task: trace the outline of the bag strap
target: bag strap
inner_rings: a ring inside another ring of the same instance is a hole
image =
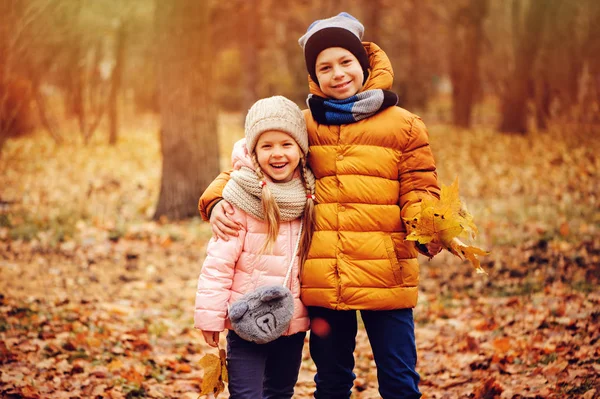
[[[303,226],[303,219],[301,219],[300,222],[300,228],[298,234],[298,238],[293,252],[291,258],[289,266],[286,275],[283,286],[287,288],[289,281],[294,262],[295,261],[300,242],[302,236]]]

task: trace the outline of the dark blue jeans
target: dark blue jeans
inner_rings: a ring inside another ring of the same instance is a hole
[[[417,358],[412,309],[397,309],[399,310],[361,311],[361,315],[371,346],[376,365],[380,393],[383,399],[417,399],[421,397],[418,385],[420,378],[415,369]],[[349,399],[355,376],[353,372],[355,342],[357,331],[357,311],[341,311],[315,307],[308,307],[311,322],[318,318],[322,319],[332,328],[327,336],[320,336],[311,331],[310,338],[310,354],[318,370],[315,376],[316,388],[315,399]]]
[[[294,387],[297,381],[302,358],[302,350],[306,333],[302,332],[289,336],[283,336],[267,344],[256,344],[242,339],[234,332],[230,330],[227,336],[227,356],[229,380],[228,388],[232,399],[288,399],[293,397]]]

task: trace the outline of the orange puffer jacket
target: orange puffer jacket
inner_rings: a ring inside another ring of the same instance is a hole
[[[310,144],[309,165],[317,177],[315,214],[316,226],[308,256],[302,270],[301,299],[306,306],[317,306],[341,310],[363,309],[374,310],[413,308],[417,302],[419,271],[415,242],[405,240],[407,230],[402,218],[412,219],[419,211],[421,198],[430,195],[439,196],[435,163],[429,144],[427,130],[419,117],[399,107],[390,107],[369,118],[347,125],[319,125],[312,117],[310,111],[305,111]],[[390,89],[393,81],[393,71],[387,55],[374,43],[364,43],[370,58],[370,74],[361,91],[373,89]],[[228,177],[225,172],[219,176],[200,198],[199,209],[205,221]],[[310,81],[310,93],[325,97],[316,83]]]
[[[347,125],[321,125],[315,122],[309,110],[305,111],[310,143],[309,163],[317,179],[315,216],[316,228],[308,258],[303,266],[301,298],[306,306],[318,306],[340,310],[363,309],[374,310],[408,308],[416,306],[419,269],[414,241],[404,241],[407,233],[403,218],[413,218],[420,209],[420,200],[428,194],[439,195],[434,159],[428,141],[428,133],[420,118],[399,107],[390,107],[369,118]],[[371,69],[370,74],[361,91],[373,89],[390,89],[393,81],[393,72],[388,58],[378,46],[372,43],[364,43],[370,58]],[[325,97],[317,85],[310,81],[311,94]]]

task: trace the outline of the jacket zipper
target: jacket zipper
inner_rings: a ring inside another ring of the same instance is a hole
[[[294,241],[293,236],[292,221],[289,221],[288,224],[289,230],[289,234],[288,234],[291,251],[295,250],[294,249]],[[290,272],[290,278],[288,282],[288,287],[285,288],[289,288],[291,293],[292,293],[292,298],[294,301],[294,297],[292,289],[292,279],[294,275],[293,272],[293,263],[292,266],[292,272]],[[292,326],[291,322],[285,334],[289,336],[291,331]],[[291,252],[291,258],[290,262],[292,262],[295,257],[295,253]],[[292,322],[293,320],[293,314],[292,316]],[[285,280],[285,275],[284,277],[284,282]],[[286,269],[286,273],[287,275],[287,271]]]
[[[291,251],[294,251],[294,241],[293,236],[292,221],[288,221],[289,227],[289,234],[288,234]],[[290,275],[290,279],[288,282],[288,287],[292,292],[292,282],[293,274],[291,271]],[[290,251],[291,255],[290,263],[292,263],[292,272],[293,270],[293,262],[295,258],[295,253],[291,252]],[[286,273],[287,275],[287,271],[286,269]]]

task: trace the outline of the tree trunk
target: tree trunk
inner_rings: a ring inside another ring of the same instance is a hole
[[[401,105],[411,110],[424,110],[427,100],[426,86],[424,82],[423,69],[421,63],[421,46],[420,44],[421,36],[420,32],[421,28],[421,15],[423,4],[418,0],[412,0],[411,4],[409,20],[410,20],[408,53],[409,57],[409,69],[408,78],[406,82],[406,92],[404,96],[405,103]]]
[[[14,46],[12,38],[17,25],[18,18],[22,11],[23,4],[19,2],[0,2],[0,95],[0,150],[11,133],[13,124],[16,117],[15,106],[15,102],[11,100],[14,91],[11,87],[13,79],[13,70],[12,61],[14,58]]]
[[[104,51],[103,40],[96,40],[91,51],[92,52],[91,61],[91,65],[89,65],[87,73],[87,83],[86,87],[88,101],[87,102],[90,111],[90,115],[98,115],[104,100],[102,91],[103,81],[100,71],[101,62],[105,59]]]
[[[5,143],[8,138],[24,134],[32,130],[33,126],[31,118],[31,103],[32,99],[31,84],[26,68],[21,67],[18,63],[23,53],[26,26],[36,19],[40,14],[29,9],[26,2],[22,0],[16,0],[9,2],[0,2],[0,136],[1,145]]]
[[[85,87],[85,63],[83,39],[79,33],[81,25],[82,0],[76,0],[74,4],[75,6],[73,13],[75,19],[74,28],[71,32],[71,36],[73,48],[73,53],[72,51],[74,73],[73,74],[72,87],[73,91],[72,96],[72,111],[77,117],[81,134],[84,136],[87,124],[86,120],[87,118],[85,106],[84,85]]]
[[[600,26],[597,22],[600,18],[600,2],[593,0],[588,0],[589,19],[590,18],[588,37],[586,43],[587,52],[586,53],[586,62],[589,69],[590,79],[589,90],[596,96],[590,95],[590,103],[593,103],[594,99],[600,106]],[[600,113],[596,110],[596,117],[600,118]]]
[[[100,66],[103,59],[103,49],[99,40],[95,45],[94,53],[93,53],[91,65],[87,66],[88,72],[83,76],[87,76],[83,83],[82,89],[84,94],[83,99],[82,109],[86,110],[85,115],[82,133],[85,145],[88,145],[94,133],[101,121],[108,106],[108,100],[102,80],[100,72]],[[87,68],[84,65],[84,71]]]
[[[508,86],[501,100],[501,115],[502,119],[499,128],[501,132],[527,133],[527,103],[529,96],[528,89],[532,67],[539,49],[539,45],[546,19],[547,12],[550,6],[543,1],[532,1],[529,6],[523,27],[514,19],[518,18],[517,12],[512,15],[515,28],[515,66],[509,79]]]
[[[158,79],[161,126],[161,148],[163,159],[161,185],[160,193],[154,219],[158,219],[165,216],[172,220],[185,218],[197,215],[197,202],[200,195],[219,172],[216,114],[213,97],[211,63],[213,58],[212,45],[209,41],[210,37],[207,5],[196,0],[173,0],[167,1],[157,0],[156,5],[156,18],[158,37]]]
[[[546,76],[543,74],[537,77],[534,82],[535,88],[535,98],[536,120],[536,126],[538,130],[546,130],[548,125],[548,121],[550,114],[550,107],[552,98],[550,85]]]
[[[363,3],[365,10],[364,10],[366,17],[364,22],[365,30],[365,41],[373,42],[379,45],[382,45],[382,16],[385,6],[382,0],[372,0],[367,3]]]
[[[290,99],[300,104],[305,102],[308,89],[308,73],[305,66],[305,61],[302,50],[297,43],[299,37],[303,35],[307,27],[304,22],[297,19],[294,14],[287,12],[285,15],[285,24],[288,28],[283,31],[282,44],[279,49],[283,52],[283,57],[286,61],[286,68],[289,72],[292,82],[292,92],[289,96]],[[281,12],[279,15],[285,14]]]
[[[40,90],[40,85],[39,81],[35,81],[33,85],[33,91],[40,121],[44,127],[56,144],[62,144],[63,140],[61,136],[57,127],[56,119],[50,114],[48,114],[45,100]]]
[[[483,22],[486,16],[488,8],[488,0],[471,0],[469,5],[459,9],[452,20],[453,41],[450,57],[452,88],[453,125],[468,129],[471,125],[472,110],[479,87],[479,65],[483,36]]]
[[[76,0],[68,3],[64,5],[65,20],[69,21],[66,30],[66,45],[64,50],[66,54],[66,61],[62,67],[62,71],[64,82],[65,97],[64,102],[65,112],[68,117],[76,117],[80,126],[80,130],[82,130],[80,114],[81,115],[82,100],[81,79],[80,75],[81,71],[80,67],[82,56],[82,46],[79,31],[79,22],[82,5],[80,1]]]
[[[126,36],[125,23],[121,21],[117,32],[115,50],[115,65],[112,72],[111,81],[112,79],[108,103],[109,111],[109,144],[114,146],[117,142],[118,136],[118,106],[117,102],[118,96],[120,90],[124,65],[124,51]]]
[[[248,110],[258,99],[258,89],[260,80],[259,49],[259,38],[261,27],[261,22],[259,10],[259,5],[252,2],[244,2],[241,7],[243,17],[241,22],[244,30],[244,40],[239,40],[241,59],[242,57],[244,90],[242,100],[242,110]]]

